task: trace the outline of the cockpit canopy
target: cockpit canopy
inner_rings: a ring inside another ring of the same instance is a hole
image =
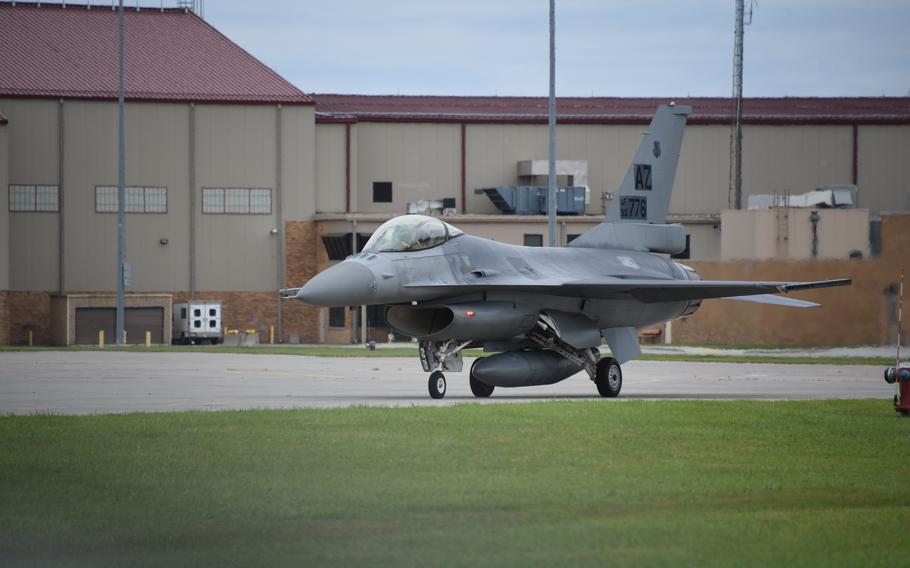
[[[427,249],[443,244],[448,240],[462,234],[460,230],[436,218],[420,215],[404,215],[392,219],[380,226],[364,246],[364,250],[376,252],[411,252]]]

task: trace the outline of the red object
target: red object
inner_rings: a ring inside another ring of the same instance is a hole
[[[473,318],[475,316],[475,312],[472,310],[468,310],[465,312],[465,316],[469,318]]]
[[[545,124],[547,120],[547,97],[482,97],[315,94],[317,122],[420,122]],[[747,98],[743,100],[743,123],[748,124],[910,124],[910,97],[857,97],[853,98],[791,97]],[[693,113],[688,120],[688,124],[717,124],[730,125],[734,106],[730,98],[714,97],[689,98],[668,96],[659,98],[561,97],[557,99],[557,119],[560,124],[649,124],[657,106],[672,100],[680,104],[693,106]]]
[[[899,384],[899,395],[898,399],[895,403],[895,410],[904,415],[910,414],[910,382],[906,381],[901,381]]]
[[[895,410],[903,415],[910,415],[910,362],[905,362],[894,369],[895,373],[894,377],[898,385],[898,394],[895,398]]]
[[[192,12],[181,9],[125,9],[125,96],[128,101],[297,104],[314,104],[312,99]],[[77,5],[0,4],[0,96],[116,100],[118,89],[118,13],[109,7]]]

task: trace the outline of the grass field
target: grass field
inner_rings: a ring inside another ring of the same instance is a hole
[[[142,346],[110,347],[103,349],[109,351],[147,352],[199,352],[286,355],[331,357],[417,357],[417,347],[406,346],[381,348],[373,351],[361,347],[339,346],[305,346],[265,345],[246,347],[220,346],[155,346],[148,348]],[[867,365],[894,365],[894,358],[869,357],[791,356],[773,355],[677,354],[645,354],[637,359],[653,361],[678,361],[701,362],[802,364]],[[98,347],[40,347],[0,346],[0,352],[9,351],[98,351]],[[475,357],[483,355],[482,349],[469,349],[464,351],[465,357]]]
[[[887,400],[792,402],[581,402],[396,409],[352,409],[120,415],[0,417],[0,566],[132,565],[370,565],[411,566],[671,564],[698,565],[867,565],[903,563],[910,552],[910,509],[906,497],[910,444],[910,421],[896,417]]]

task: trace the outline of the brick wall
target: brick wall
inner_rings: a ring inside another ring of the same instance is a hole
[[[51,301],[51,292],[35,292],[9,291],[7,295],[8,326],[7,340],[10,345],[22,345],[27,343],[27,332],[30,328],[33,332],[33,340],[36,345],[49,345],[51,341],[50,325]]]
[[[8,300],[9,293],[6,291],[0,291],[0,345],[9,344],[10,319],[9,315]]]
[[[286,287],[300,287],[318,272],[319,253],[324,249],[319,238],[316,222],[307,221],[287,221],[286,226]],[[297,335],[301,343],[319,343],[319,308],[304,303],[298,300],[286,300],[283,305],[284,315],[284,342],[289,341],[291,335]]]

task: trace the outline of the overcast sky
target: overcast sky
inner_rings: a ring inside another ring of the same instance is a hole
[[[304,91],[322,93],[464,95],[546,95],[548,87],[548,0],[361,0],[267,0],[211,0],[205,3],[205,19]],[[557,94],[568,96],[727,96],[731,95],[734,0],[557,0]],[[910,0],[761,0],[755,5],[752,23],[745,28],[744,96],[905,96],[910,94]]]

